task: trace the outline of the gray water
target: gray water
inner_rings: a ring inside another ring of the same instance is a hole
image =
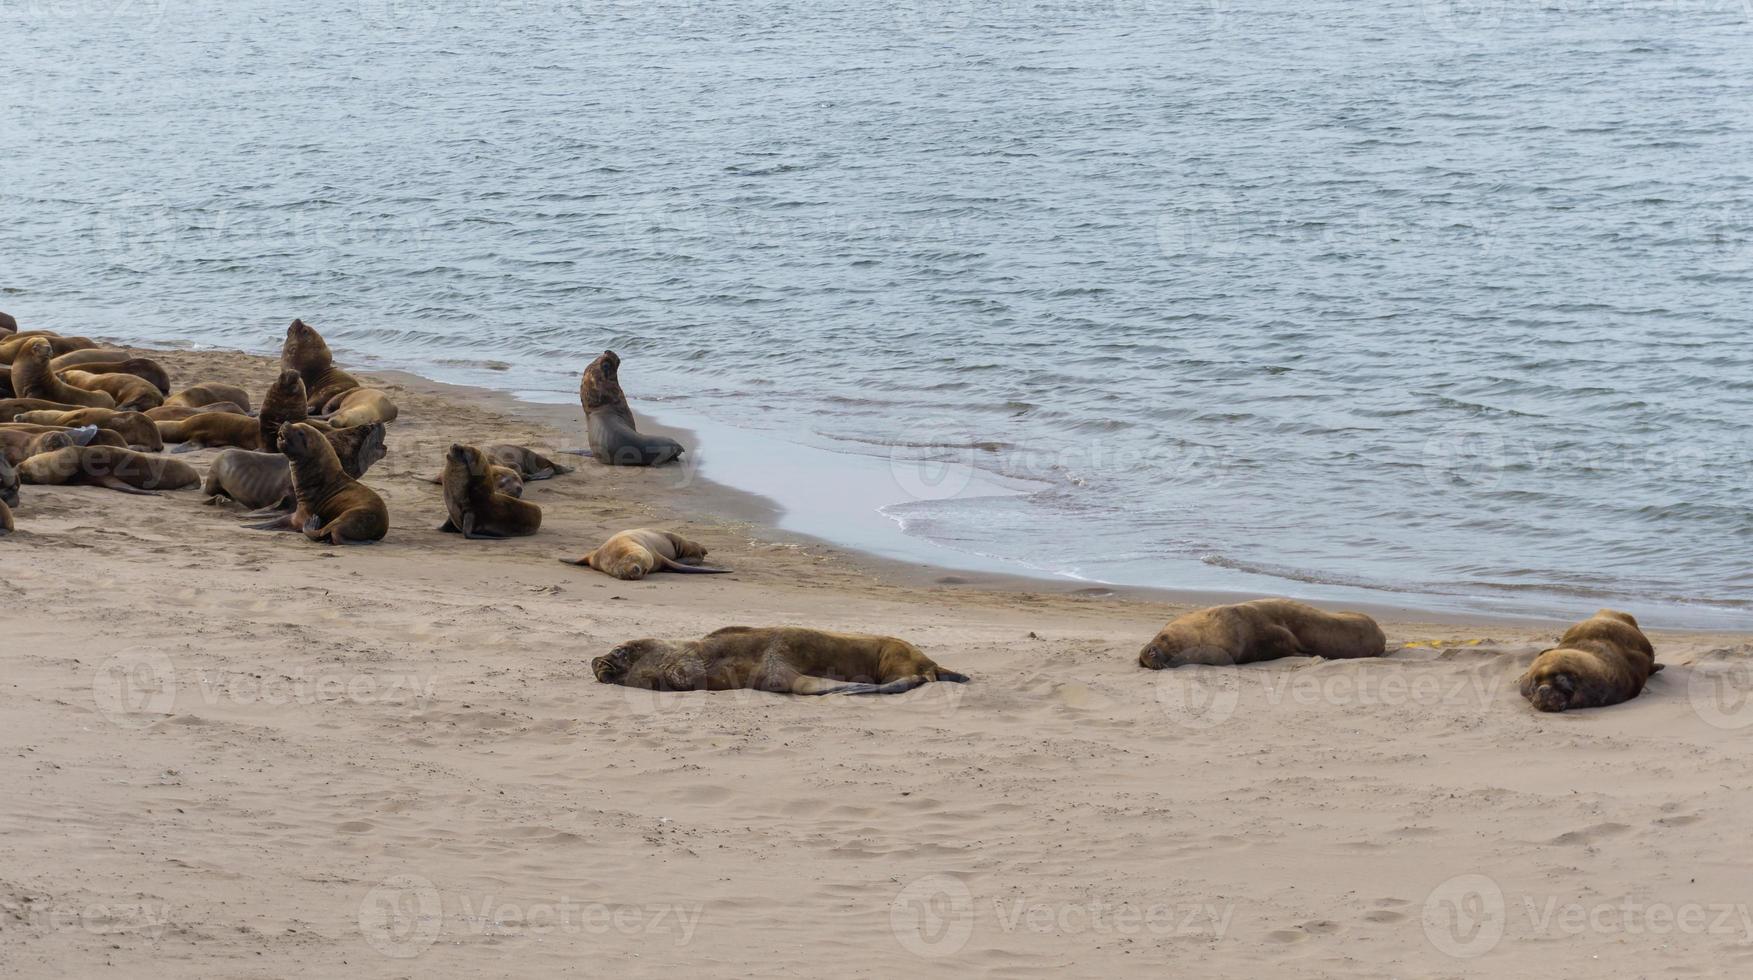
[[[894,461],[898,490],[882,512],[913,538],[1025,570],[1136,584],[1378,596],[1392,602],[1572,615],[1609,602],[1682,625],[1753,625],[1753,338],[1753,11],[1739,0],[1358,3],[1320,0],[689,3],[349,0],[195,5],[152,0],[23,0],[1,4],[0,308],[59,330],[270,349],[292,315],[315,323],[349,359],[566,398],[587,358],[613,346],[636,404]],[[1021,478],[1030,493],[936,499],[940,473],[908,477],[921,457]]]

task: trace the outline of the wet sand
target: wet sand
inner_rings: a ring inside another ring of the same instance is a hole
[[[1753,880],[1740,846],[1753,798],[1753,636],[1654,631],[1662,674],[1631,704],[1558,716],[1536,715],[1515,692],[1515,678],[1562,626],[1378,610],[1394,653],[1381,661],[1284,660],[1232,670],[1141,671],[1134,656],[1161,623],[1199,598],[945,571],[868,557],[773,529],[772,507],[676,470],[612,469],[570,456],[577,473],[527,486],[545,521],[536,537],[484,543],[435,532],[444,510],[431,476],[453,440],[581,446],[579,412],[386,374],[403,414],[367,482],[390,502],[393,529],[381,545],[340,550],[240,527],[236,507],[205,507],[196,491],[146,498],[87,488],[23,487],[17,534],[0,541],[8,603],[0,730],[0,974],[25,977],[718,975],[875,976],[1718,976],[1753,964]],[[595,683],[587,662],[628,637],[695,637],[723,625],[781,623],[900,634],[974,681],[874,699],[636,692]],[[705,543],[734,576],[660,576],[632,584],[563,565],[617,529],[666,525]],[[206,379],[266,388],[272,361],[243,353],[161,352],[179,387]]]

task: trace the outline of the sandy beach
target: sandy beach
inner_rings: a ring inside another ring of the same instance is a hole
[[[1564,626],[1380,614],[1392,654],[1375,661],[1284,660],[1234,669],[1140,670],[1138,647],[1193,600],[903,567],[773,531],[762,503],[668,469],[619,469],[564,455],[576,473],[527,486],[545,521],[534,538],[472,542],[435,531],[445,515],[434,475],[450,442],[518,442],[549,450],[582,446],[581,412],[388,374],[375,379],[401,406],[384,458],[363,480],[390,503],[392,530],[380,545],[343,549],[241,528],[236,506],[203,506],[199,491],[140,498],[94,488],[23,487],[16,534],[0,540],[7,609],[0,722],[0,975],[15,977],[951,976],[1452,977],[1726,976],[1753,969],[1753,864],[1742,843],[1753,800],[1753,636],[1653,631],[1661,672],[1636,701],[1605,709],[1539,716],[1516,694],[1515,678]],[[744,692],[656,694],[597,684],[588,661],[630,637],[692,638],[722,626],[789,624],[900,635],[973,680],[878,698],[802,698]],[[735,575],[618,580],[558,563],[636,526],[670,527],[700,541]],[[178,387],[209,379],[265,389],[275,362],[246,353],[162,351]],[[205,469],[210,450],[179,456]]]

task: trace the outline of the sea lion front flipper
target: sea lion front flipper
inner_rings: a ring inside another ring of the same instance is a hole
[[[435,530],[446,533],[461,533],[454,521],[447,517],[446,521]]]
[[[204,444],[198,441],[186,441],[179,444],[173,449],[170,450],[171,453],[178,454],[191,452],[206,448]]]
[[[1657,672],[1659,672],[1663,669],[1665,665],[1661,663],[1655,663],[1650,672],[1652,675]]]
[[[730,569],[710,567],[699,565],[685,564],[658,554],[657,558],[661,569],[673,572],[703,574],[728,574],[734,571]]]
[[[137,488],[113,476],[105,476],[100,478],[100,482],[103,487],[120,492],[135,495],[163,496],[162,494],[154,491],[149,491]]]
[[[561,562],[570,565],[586,567],[593,567],[591,561],[597,551],[594,550],[577,559],[557,559]]]

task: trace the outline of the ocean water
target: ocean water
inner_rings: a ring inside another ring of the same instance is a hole
[[[1572,615],[1613,603],[1675,625],[1753,625],[1753,10],[1740,0],[1088,0],[722,2],[313,0],[309,3],[26,0],[0,6],[0,309],[61,330],[270,350],[293,315],[314,323],[348,359],[567,399],[589,357],[616,348],[635,405],[881,461],[895,483],[882,517],[911,540],[1020,571],[1135,584],[1371,597],[1406,605]],[[953,493],[993,477],[1010,493]]]

